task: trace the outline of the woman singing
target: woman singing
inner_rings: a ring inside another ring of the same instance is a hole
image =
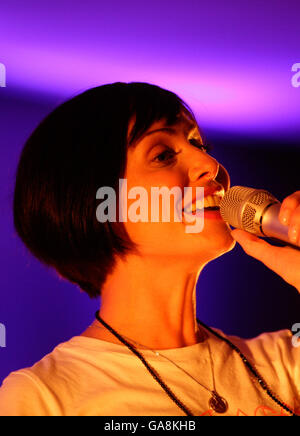
[[[209,155],[193,113],[177,95],[154,85],[143,83],[115,83],[91,89],[62,104],[47,117],[32,134],[23,149],[17,171],[14,199],[14,222],[17,233],[33,255],[57,271],[58,275],[77,285],[91,297],[101,296],[101,306],[92,325],[79,336],[59,345],[34,366],[11,373],[0,388],[0,415],[41,416],[169,416],[204,415],[223,416],[276,414],[287,415],[300,414],[300,347],[293,345],[291,332],[287,330],[264,334],[252,339],[242,339],[208,327],[196,318],[196,286],[198,277],[209,262],[232,250],[238,240],[248,255],[254,256],[300,291],[300,252],[290,247],[276,247],[244,231],[231,229],[222,219],[217,206],[230,185],[229,175],[223,166]],[[119,193],[119,180],[126,180],[127,192],[136,187],[143,188],[148,195],[148,220],[99,220],[96,213],[100,203],[97,193],[100,187],[111,187],[116,194],[116,211],[128,209],[137,200]],[[172,214],[168,221],[150,219],[152,187],[180,188],[183,194],[185,186],[192,189],[193,200],[188,213],[182,198],[182,220],[177,222]],[[300,225],[300,190],[283,200],[280,215],[281,222],[289,226],[290,241],[300,246],[298,232]],[[197,207],[195,192],[200,187],[204,189],[204,228],[198,233],[186,232],[187,215],[193,215]]]

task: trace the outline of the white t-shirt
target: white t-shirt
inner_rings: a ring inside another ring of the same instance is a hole
[[[32,367],[13,372],[5,380],[0,390],[0,416],[185,416],[184,412],[171,400],[141,362],[127,347],[92,338],[77,336],[66,342],[61,344]],[[217,415],[209,406],[210,392],[201,385],[213,390],[212,370],[207,343],[209,341],[213,361],[216,390],[228,403],[228,411],[223,415],[236,416],[255,416],[288,414],[270,398],[251,375],[238,354],[231,349],[226,343],[209,333],[207,341],[178,349],[160,350],[161,354],[172,360],[195,378],[194,380],[164,357],[156,355],[149,350],[139,350],[181,402],[187,406],[195,416],[204,415]],[[235,336],[227,336],[219,330],[214,329],[239,347],[262,376],[272,391],[295,412],[300,414],[300,347],[294,347],[291,341],[292,333],[287,330],[264,334],[249,340],[239,338]]]

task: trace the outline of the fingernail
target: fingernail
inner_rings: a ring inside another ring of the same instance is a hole
[[[284,225],[288,225],[289,223],[291,212],[288,210],[284,210],[281,214],[281,221]]]
[[[291,241],[296,243],[298,239],[299,233],[298,227],[294,226],[290,229],[289,233],[289,237]]]

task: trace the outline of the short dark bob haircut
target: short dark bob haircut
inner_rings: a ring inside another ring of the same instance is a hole
[[[125,173],[127,148],[140,138],[155,121],[165,120],[168,125],[174,125],[183,113],[196,122],[193,112],[183,100],[173,93],[158,86],[140,82],[123,83],[118,82],[90,89],[62,104],[46,117],[31,135],[23,148],[17,169],[13,204],[14,216],[14,225],[17,233],[31,253],[45,265],[54,268],[60,276],[77,285],[91,297],[98,297],[101,293],[101,288],[106,278],[113,270],[117,256],[125,257],[128,252],[138,249],[130,239],[122,223],[99,223],[96,218],[96,210],[99,202],[96,198],[96,191],[103,186],[111,186],[118,193],[119,178],[123,178]],[[135,123],[127,141],[129,123],[133,119]]]

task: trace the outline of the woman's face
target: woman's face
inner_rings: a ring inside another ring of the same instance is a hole
[[[177,257],[195,256],[208,261],[219,256],[234,247],[235,243],[230,234],[230,228],[222,219],[218,212],[208,212],[204,209],[204,227],[200,233],[188,233],[185,226],[194,224],[186,221],[182,214],[182,222],[175,222],[173,197],[171,196],[170,210],[171,212],[169,222],[162,222],[161,212],[159,222],[151,222],[151,187],[166,187],[170,189],[174,187],[180,187],[182,194],[182,202],[180,202],[180,214],[184,205],[184,187],[192,187],[192,199],[196,194],[196,187],[202,187],[206,190],[210,189],[224,192],[229,189],[230,182],[228,173],[217,161],[206,152],[197,126],[194,122],[183,116],[177,125],[167,126],[164,120],[154,123],[133,147],[129,147],[127,153],[127,164],[124,177],[127,181],[127,193],[133,187],[142,187],[148,192],[148,217],[147,222],[133,222],[129,219],[124,224],[130,238],[133,242],[138,244],[141,255]],[[128,211],[140,196],[133,199],[127,199]],[[129,133],[133,127],[134,119],[129,125]],[[121,197],[122,204],[124,204],[125,191]],[[162,207],[162,199],[155,205]]]

